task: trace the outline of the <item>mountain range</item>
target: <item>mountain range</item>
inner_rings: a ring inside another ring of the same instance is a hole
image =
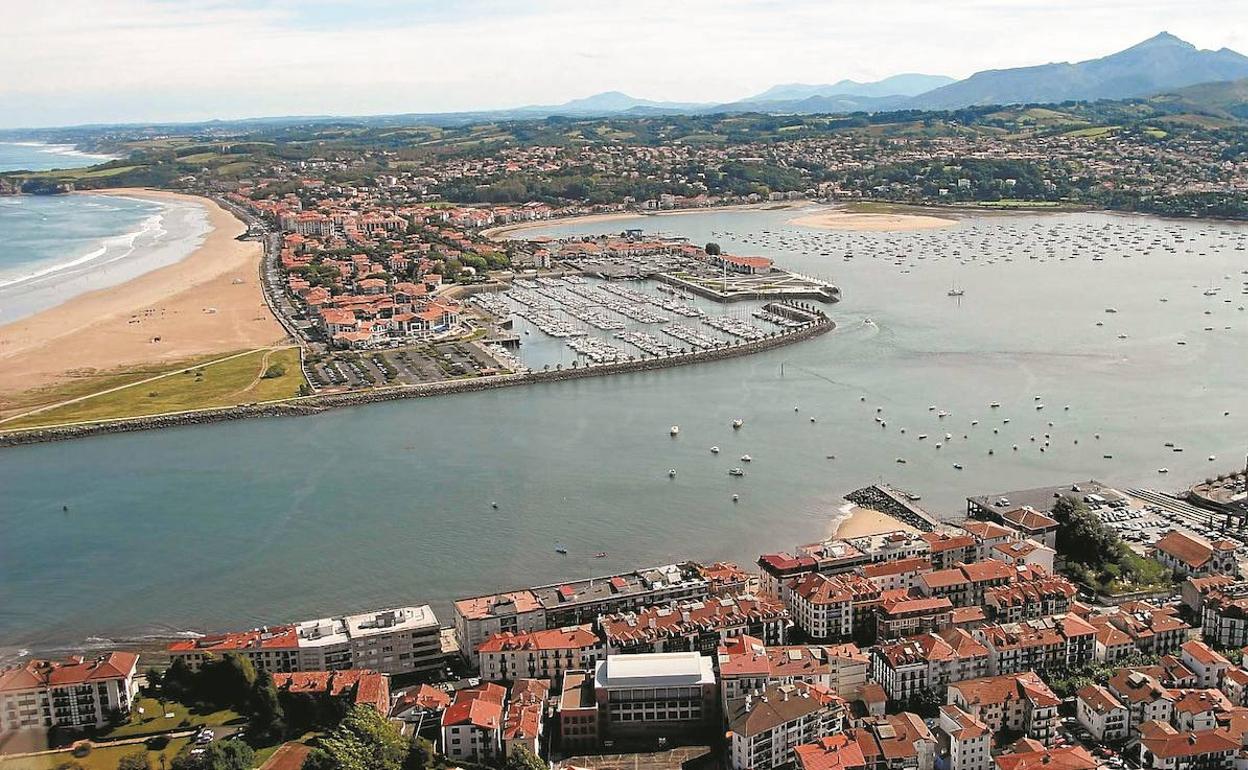
[[[729,112],[761,112],[805,114],[891,111],[908,109],[943,110],[994,104],[1048,103],[1147,97],[1195,85],[1248,78],[1248,57],[1229,49],[1203,50],[1165,31],[1117,53],[1091,60],[982,71],[960,80],[938,75],[906,73],[871,82],[843,80],[830,84],[783,83],[741,100],[725,103],[686,103],[638,99],[614,90],[559,105],[522,107],[508,110],[437,116],[444,119],[500,119],[560,116],[579,117],[643,116],[647,114],[707,114]]]

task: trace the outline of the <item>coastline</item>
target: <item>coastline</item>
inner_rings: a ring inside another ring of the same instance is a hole
[[[520,222],[487,228],[481,231],[480,235],[495,241],[505,241],[517,233],[557,226],[664,217],[694,214],[752,210],[794,210],[820,204],[806,199],[800,200],[769,202],[654,211],[628,211],[555,217],[549,219]]]
[[[956,219],[927,215],[896,212],[859,212],[841,208],[831,208],[822,211],[810,213],[787,220],[786,224],[822,230],[865,232],[901,232],[943,228],[957,225],[960,222]]]
[[[160,202],[175,201],[194,204],[206,210],[210,228],[201,243],[177,262],[146,272],[123,283],[77,295],[67,301],[0,327],[0,416],[6,416],[6,402],[16,395],[83,376],[127,366],[162,362],[271,344],[285,335],[265,305],[258,276],[262,244],[236,240],[247,226],[210,199],[171,192],[131,188],[118,188],[77,194],[122,196]]]
[[[834,518],[829,527],[829,535],[840,538],[852,538],[898,531],[918,533],[918,529],[902,522],[882,512],[847,502],[840,510],[845,518]]]

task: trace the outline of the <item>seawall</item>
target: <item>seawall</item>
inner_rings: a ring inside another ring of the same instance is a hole
[[[108,434],[201,424],[257,417],[299,416],[319,413],[329,409],[408,398],[418,398],[609,375],[650,371],[692,364],[712,362],[748,355],[799,342],[831,331],[836,324],[825,316],[821,321],[794,330],[751,342],[742,342],[724,347],[669,356],[606,364],[535,371],[525,373],[377,388],[367,390],[308,396],[281,401],[113,420],[20,430],[0,433],[0,448]]]

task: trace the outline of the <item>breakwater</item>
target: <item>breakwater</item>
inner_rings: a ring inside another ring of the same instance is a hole
[[[818,321],[794,330],[747,342],[743,341],[713,349],[604,364],[545,369],[523,373],[376,388],[351,392],[320,394],[281,401],[67,425],[0,432],[0,447],[66,440],[90,436],[212,423],[245,418],[296,416],[315,414],[331,409],[409,398],[420,398],[609,375],[651,371],[685,365],[718,361],[752,354],[802,341],[832,330],[836,326],[832,320],[821,314]]]
[[[846,495],[846,499],[861,506],[879,511],[924,532],[933,532],[939,527],[939,520],[909,500],[905,494],[883,484],[877,484],[857,490]]]

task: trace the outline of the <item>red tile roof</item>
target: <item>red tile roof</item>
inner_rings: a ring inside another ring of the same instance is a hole
[[[59,687],[126,678],[134,674],[139,654],[127,652],[111,652],[88,661],[76,655],[65,662],[33,659],[21,665],[0,670],[0,692],[14,692],[51,687]]]

